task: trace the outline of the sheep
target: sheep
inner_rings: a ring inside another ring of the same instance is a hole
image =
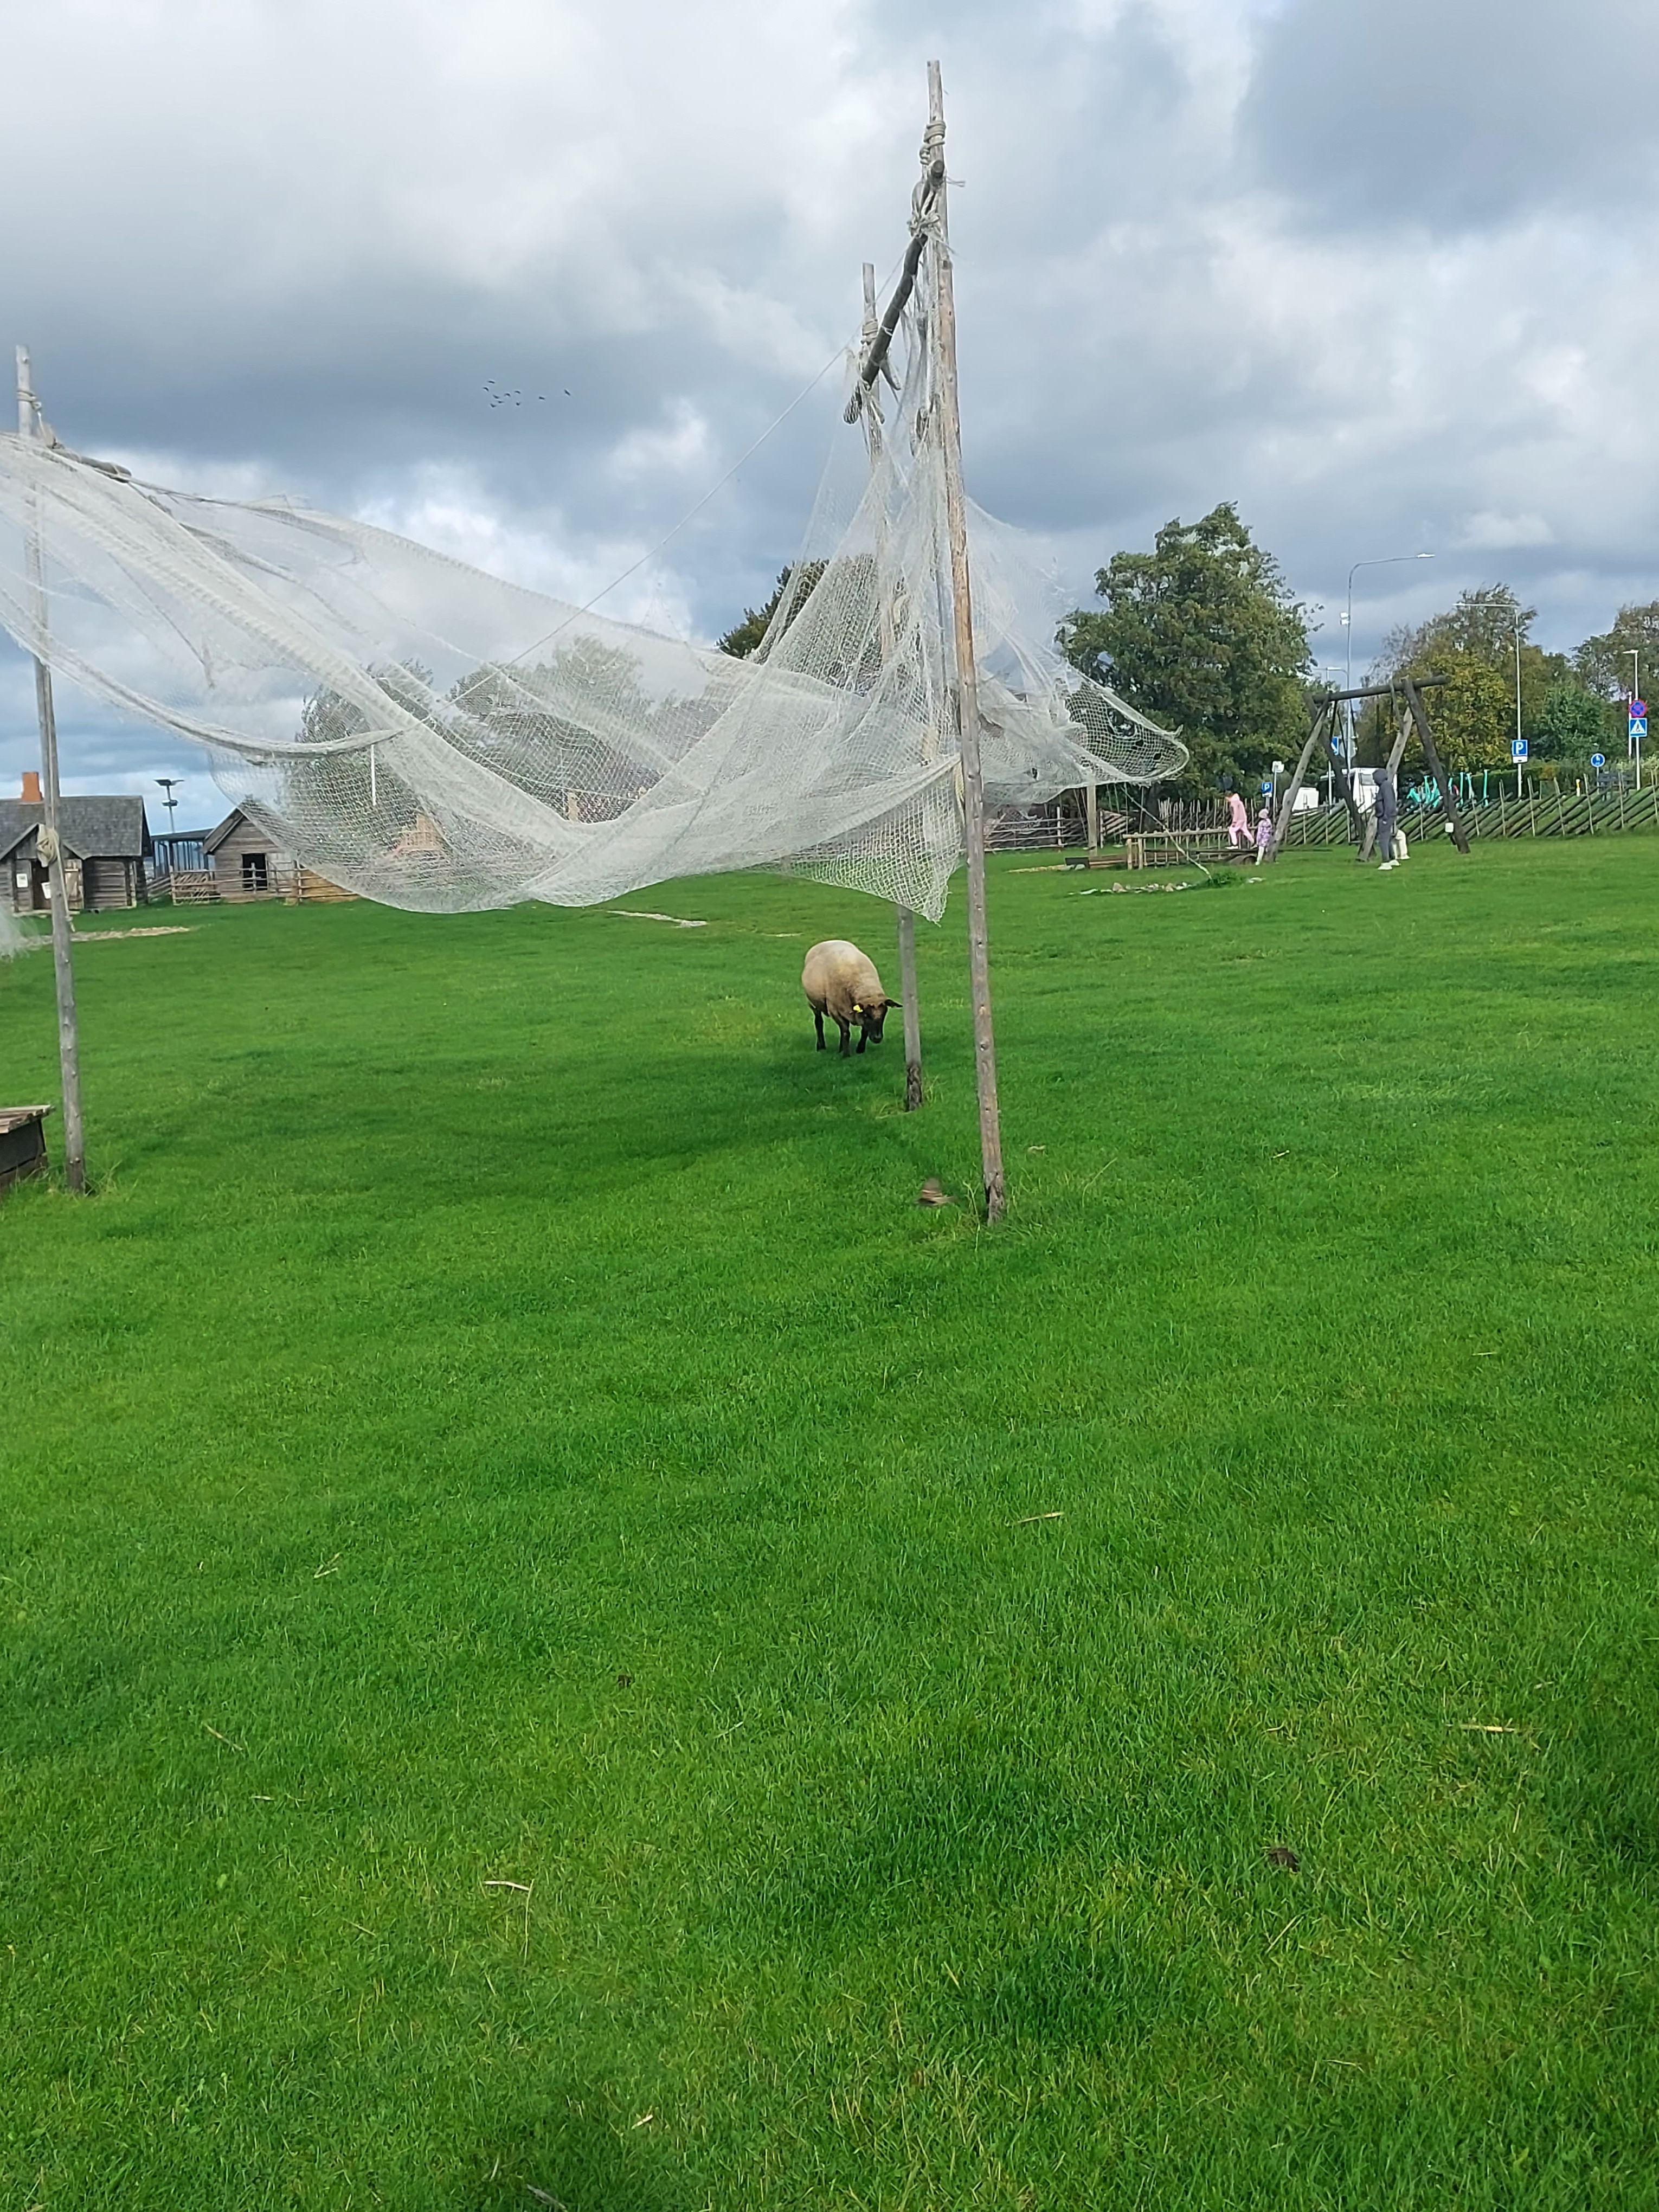
[[[814,1017],[817,1050],[825,1049],[824,1018],[827,1013],[841,1030],[841,1056],[849,1056],[851,1024],[855,1020],[861,1025],[858,1052],[862,1054],[869,1040],[881,1041],[885,1014],[896,1002],[886,996],[873,963],[855,945],[845,940],[827,940],[814,945],[806,955],[801,983]]]

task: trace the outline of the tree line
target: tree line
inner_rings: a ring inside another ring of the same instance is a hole
[[[1119,552],[1096,574],[1096,605],[1071,612],[1057,641],[1071,662],[1159,722],[1180,729],[1192,757],[1178,788],[1192,797],[1255,786],[1277,760],[1296,756],[1307,733],[1315,664],[1306,605],[1296,598],[1274,556],[1257,544],[1234,503],[1225,501],[1193,524],[1174,519],[1157,532],[1152,550]],[[1382,684],[1401,675],[1442,677],[1430,710],[1447,766],[1462,771],[1509,767],[1516,730],[1518,665],[1520,735],[1528,741],[1529,761],[1548,775],[1587,776],[1592,753],[1625,759],[1626,705],[1637,663],[1659,690],[1659,600],[1622,606],[1607,632],[1585,639],[1572,653],[1547,653],[1530,638],[1537,611],[1502,583],[1463,591],[1451,608],[1389,635],[1366,680]],[[1389,701],[1372,703],[1357,720],[1358,758],[1375,766],[1395,733]],[[782,599],[791,573],[786,568],[771,599],[719,641],[723,651],[752,653]],[[1419,766],[1414,738],[1407,762]]]
[[[1194,754],[1187,778],[1196,792],[1253,783],[1304,740],[1314,684],[1308,607],[1293,596],[1275,559],[1258,545],[1231,501],[1189,526],[1174,520],[1158,532],[1152,552],[1118,553],[1097,575],[1097,607],[1076,611],[1061,629],[1061,643],[1072,659],[1158,720],[1178,723]],[[1530,759],[1547,774],[1586,775],[1593,752],[1625,758],[1626,706],[1637,664],[1659,678],[1659,600],[1622,607],[1607,631],[1584,640],[1572,653],[1548,653],[1531,641],[1537,611],[1502,583],[1464,590],[1450,609],[1390,634],[1365,680],[1380,684],[1402,675],[1444,678],[1430,705],[1437,739],[1449,766],[1462,771],[1509,767],[1517,720]],[[1391,702],[1373,702],[1357,720],[1360,764],[1377,765],[1395,732]]]

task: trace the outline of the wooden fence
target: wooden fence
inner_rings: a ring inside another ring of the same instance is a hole
[[[332,884],[307,868],[275,861],[268,865],[263,888],[246,884],[228,876],[222,878],[215,870],[174,870],[150,881],[149,891],[150,902],[179,904],[282,902],[285,903],[347,902],[358,896]]]
[[[1460,805],[1460,816],[1471,838],[1592,836],[1659,828],[1659,786],[1638,792],[1623,790],[1593,795],[1529,791],[1524,798],[1500,797],[1483,805]],[[1352,845],[1354,839],[1347,810],[1340,805],[1296,813],[1288,825],[1285,847]],[[1444,836],[1447,817],[1439,805],[1408,806],[1401,811],[1401,823],[1410,842]]]

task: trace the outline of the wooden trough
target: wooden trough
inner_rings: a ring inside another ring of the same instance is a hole
[[[48,1164],[43,1123],[46,1116],[53,1109],[50,1105],[34,1105],[0,1109],[0,1194],[17,1181],[46,1172]]]

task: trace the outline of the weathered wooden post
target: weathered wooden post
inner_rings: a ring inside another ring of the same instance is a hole
[[[916,1111],[923,1103],[918,991],[916,976],[915,913],[902,903],[896,903],[905,1066],[904,1110]],[[865,433],[873,471],[878,465],[882,450],[882,430],[875,383],[860,384]],[[878,329],[874,265],[866,262],[862,268],[863,301],[862,357],[867,360],[876,340]],[[890,659],[894,643],[890,606],[881,573],[881,555],[878,557],[878,620],[881,657],[884,667]]]
[[[1294,814],[1297,798],[1305,781],[1313,754],[1319,746],[1327,717],[1334,713],[1333,702],[1327,697],[1313,703],[1309,733],[1285,788],[1274,831],[1274,851],[1285,850],[1289,827]]]
[[[85,1188],[85,1150],[79,1066],[78,1030],[72,962],[72,936],[60,833],[58,757],[52,677],[45,660],[37,654],[33,659],[37,713],[41,750],[44,817],[39,842],[42,860],[47,869],[56,990],[64,1115],[65,1182],[71,1191],[80,1193]],[[16,347],[16,386],[20,436],[44,441],[46,434],[39,402],[33,392],[28,349]],[[27,535],[26,557],[37,634],[44,642],[47,617],[47,604],[38,523],[33,521]]]
[[[933,213],[930,227],[937,291],[933,336],[936,351],[939,426],[943,464],[954,624],[955,690],[963,778],[970,985],[987,1221],[995,1224],[1006,1211],[1006,1194],[988,968],[982,766],[964,497],[961,463],[956,328],[944,155],[945,125],[940,64],[931,60],[928,68],[930,114],[922,149],[924,185],[931,186]]]
[[[1417,730],[1427,764],[1443,795],[1442,800],[1458,852],[1467,856],[1469,849],[1468,832],[1458,808],[1454,787],[1442,762],[1422,699],[1419,682],[1405,674],[1401,680],[1409,712]]]

